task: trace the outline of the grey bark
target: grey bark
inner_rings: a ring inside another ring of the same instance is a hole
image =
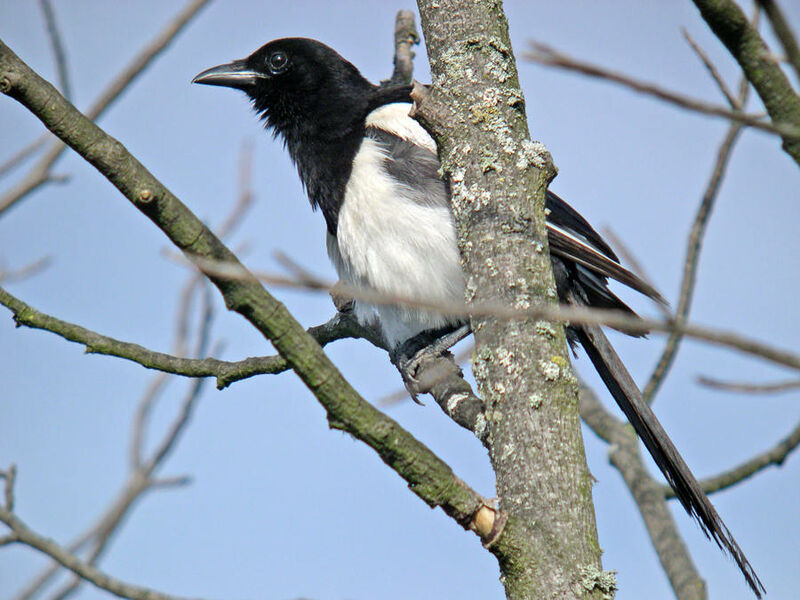
[[[503,304],[522,309],[557,300],[547,247],[544,214],[544,191],[555,170],[546,148],[529,140],[522,95],[501,2],[494,1],[419,0],[419,7],[431,65],[433,88],[417,107],[416,116],[436,139],[444,173],[450,178],[453,204],[467,284],[467,302]],[[602,573],[591,492],[591,478],[586,465],[578,413],[578,386],[571,369],[562,327],[531,319],[514,321],[481,318],[472,320],[476,346],[472,367],[486,408],[487,432],[486,442],[496,477],[501,510],[525,525],[526,545],[513,560],[499,561],[508,598],[558,598],[611,597],[614,579]]]

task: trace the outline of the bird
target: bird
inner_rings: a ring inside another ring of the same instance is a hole
[[[321,211],[325,221],[327,252],[342,282],[394,298],[418,299],[438,305],[463,304],[465,287],[451,206],[449,183],[442,175],[435,141],[410,114],[412,88],[407,85],[376,85],[367,80],[354,65],[324,43],[306,38],[283,38],[269,42],[245,58],[206,69],[193,78],[193,83],[232,88],[244,92],[267,129],[283,141],[313,208]],[[571,347],[581,346],[688,513],[696,520],[702,531],[733,558],[758,599],[765,592],[763,584],[656,417],[599,326],[571,324],[565,330]],[[617,310],[636,318],[636,313],[609,289],[609,278],[631,288],[660,303],[666,303],[655,288],[622,265],[613,250],[578,212],[549,189],[545,198],[547,237],[559,301],[564,304]],[[407,304],[373,304],[355,299],[354,316],[364,325],[378,325],[387,348],[408,365],[409,344],[431,331],[443,335],[465,329],[465,318]],[[640,337],[641,332],[624,331]]]

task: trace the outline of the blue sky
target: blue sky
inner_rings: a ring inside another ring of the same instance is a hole
[[[175,594],[213,598],[338,599],[503,598],[496,561],[440,511],[430,511],[368,448],[327,427],[322,410],[294,376],[286,374],[243,381],[220,393],[209,382],[187,432],[161,475],[191,474],[192,486],[149,494],[139,503],[101,564],[113,576]],[[325,254],[323,217],[312,213],[281,145],[262,132],[243,97],[230,91],[189,85],[199,70],[245,55],[272,38],[297,35],[318,38],[335,48],[375,82],[391,73],[393,17],[404,6],[387,2],[213,2],[99,122],[202,218],[213,225],[225,217],[235,197],[239,148],[245,139],[253,142],[256,205],[231,243],[250,247],[244,258],[251,267],[274,271],[276,249],[327,276],[334,276]],[[675,304],[688,230],[727,123],[685,112],[606,84],[520,62],[532,136],[548,145],[561,172],[551,187],[598,227],[610,226],[635,252],[660,290]],[[0,379],[3,383],[0,465],[18,464],[17,511],[30,526],[64,543],[85,529],[113,497],[125,477],[130,421],[152,373],[118,359],[83,355],[82,349],[50,334],[17,329],[8,317],[0,318]],[[52,255],[49,269],[7,289],[41,310],[112,336],[168,352],[185,269],[162,256],[167,240],[112,187],[79,158],[66,154],[55,167],[71,181],[37,192],[0,219],[0,258],[12,267]],[[747,130],[737,147],[706,237],[692,319],[737,332],[796,349],[800,325],[798,306],[798,170],[773,136]],[[564,0],[558,3],[506,2],[517,57],[533,38],[572,54],[710,101],[723,102],[710,78],[681,37],[683,26],[705,47],[733,87],[737,67],[708,32],[690,2]],[[727,350],[687,341],[654,408],[697,476],[712,475],[772,446],[795,426],[798,394],[768,397],[734,396],[697,387],[695,375],[758,381],[786,378],[792,374]],[[800,460],[793,458],[712,499],[774,598],[790,598],[800,584],[796,563],[800,554]],[[78,108],[85,108],[119,70],[183,4],[144,0],[134,3],[56,0]],[[607,460],[606,446],[585,430],[589,465],[598,482],[594,489],[604,568],[619,570],[620,599],[672,597],[629,494]],[[407,401],[387,411],[450,464],[457,474],[483,494],[493,496],[493,477],[483,448],[429,401],[421,408]],[[37,2],[0,2],[0,38],[41,74],[52,81],[55,73]],[[385,355],[359,340],[328,346],[335,363],[366,398],[375,402],[402,385]],[[672,508],[712,598],[749,598],[738,571],[677,506]],[[271,353],[261,337],[216,300],[215,339],[224,340],[224,359]],[[41,133],[40,123],[9,99],[0,99],[0,161]],[[0,594],[7,598],[46,563],[31,551],[14,548],[0,551]],[[613,340],[638,381],[645,382],[663,346],[663,336],[635,341],[614,335]],[[333,313],[327,296],[273,290],[305,325],[319,324]],[[188,384],[176,379],[154,415],[156,429],[166,427]],[[576,364],[611,407],[612,403],[582,356]],[[428,81],[424,49],[419,48],[415,75]],[[654,308],[621,289],[620,293],[646,315]],[[796,30],[800,30],[800,9],[784,1]],[[0,180],[1,192],[25,171]],[[87,586],[80,598],[106,597]]]

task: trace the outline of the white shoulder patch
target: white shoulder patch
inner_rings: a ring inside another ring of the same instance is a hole
[[[409,116],[412,104],[403,102],[388,104],[378,108],[368,114],[366,120],[366,126],[376,127],[431,151],[437,154],[437,150],[434,140],[416,120]]]

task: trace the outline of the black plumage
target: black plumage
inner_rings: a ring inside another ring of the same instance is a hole
[[[391,295],[445,302],[463,303],[464,284],[455,239],[447,182],[441,179],[434,142],[408,114],[410,87],[381,88],[364,79],[355,67],[322,43],[298,37],[272,41],[244,59],[200,72],[194,82],[236,88],[245,92],[268,128],[284,141],[314,208],[320,208],[327,224],[329,253],[343,281]],[[658,421],[601,330],[598,326],[572,325],[566,329],[571,343],[583,346],[596,369],[686,509],[697,521],[704,532],[731,554],[758,598],[764,590],[755,572]],[[663,303],[663,299],[653,287],[620,265],[615,253],[587,221],[553,192],[546,192],[548,238],[558,295],[561,303],[620,310],[631,315],[636,314],[608,288],[609,277]],[[422,331],[460,325],[459,319],[406,306],[372,306],[357,302],[357,318],[379,324],[388,345],[396,349]]]

